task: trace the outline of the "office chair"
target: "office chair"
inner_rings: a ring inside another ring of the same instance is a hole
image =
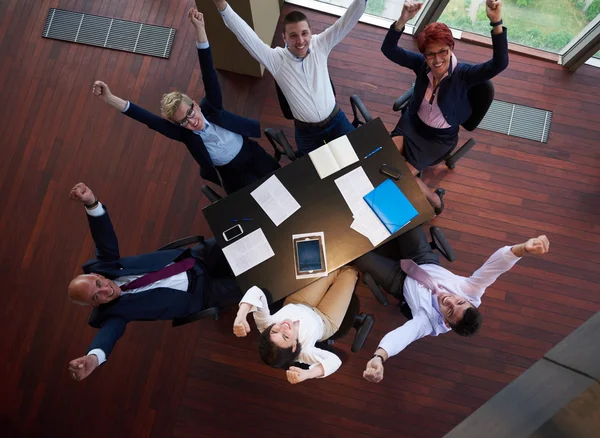
[[[468,131],[474,131],[477,127],[484,117],[493,102],[494,96],[494,87],[491,81],[489,80],[473,86],[468,90],[467,94],[472,110],[471,116],[461,126]],[[465,155],[476,143],[473,138],[469,138],[459,149],[455,147],[445,155],[436,160],[431,166],[435,166],[443,161],[449,169],[454,169],[457,161]],[[414,83],[410,89],[395,101],[393,105],[393,110],[404,112],[408,106],[414,92]]]
[[[215,320],[219,320],[219,311],[218,307],[212,307],[178,318],[174,318],[172,321],[172,327],[176,327],[190,323],[210,316]],[[158,251],[168,250],[180,248],[191,245],[204,242],[204,236],[191,236],[189,237],[181,238],[159,248]]]
[[[355,353],[359,352],[362,348],[367,338],[374,323],[374,318],[372,314],[363,313],[359,313],[360,309],[360,301],[357,295],[353,294],[346,313],[338,331],[326,340],[317,343],[316,345],[323,344],[329,347],[333,345],[335,341],[347,335],[352,328],[356,329],[356,333],[351,346],[351,351]]]
[[[431,239],[430,244],[431,250],[436,250],[450,262],[454,261],[456,258],[455,253],[439,227],[433,226],[430,229]],[[389,303],[382,289],[368,273],[362,273],[362,281],[371,291],[382,306],[387,306]],[[409,319],[412,319],[412,315],[409,307],[401,297],[400,300],[401,313]]]
[[[294,150],[281,129],[267,128],[264,131],[267,138],[271,144],[274,150],[274,159],[278,162],[283,155],[286,155],[292,162],[301,156]],[[372,117],[360,99],[357,95],[351,95],[350,100],[353,113],[353,119],[352,124],[355,128],[372,120]],[[276,84],[281,109],[287,119],[294,119],[287,101]]]
[[[201,188],[201,192],[206,196],[211,203],[211,204],[216,202],[221,199],[222,199],[222,196],[221,196],[210,187],[204,184]]]

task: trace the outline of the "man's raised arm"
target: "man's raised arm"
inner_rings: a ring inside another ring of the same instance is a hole
[[[240,43],[244,46],[251,56],[262,64],[273,74],[277,71],[278,67],[276,61],[275,50],[263,42],[254,31],[228,4],[225,0],[213,0],[223,19],[226,25],[236,36]]]

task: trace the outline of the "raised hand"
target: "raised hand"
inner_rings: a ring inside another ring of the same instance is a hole
[[[403,26],[409,21],[416,16],[423,5],[423,3],[418,1],[410,0],[406,0],[404,3],[400,18],[399,17],[398,22]]]
[[[96,199],[92,191],[83,183],[78,183],[70,190],[70,199],[81,202],[85,205],[90,205],[94,203]]]
[[[373,357],[367,364],[365,371],[363,373],[363,377],[368,381],[374,383],[379,383],[383,379],[384,369],[383,363],[381,357]]]
[[[309,371],[301,368],[295,367],[290,367],[286,372],[286,376],[288,381],[292,384],[302,383],[301,382],[310,378]]]
[[[548,238],[544,235],[540,235],[539,237],[530,239],[524,244],[524,248],[527,253],[537,255],[542,255],[548,252],[549,248],[549,242]]]
[[[501,13],[502,7],[502,0],[486,0],[486,12],[487,16],[491,22],[499,22],[502,17]]]
[[[251,331],[250,327],[246,319],[246,315],[238,314],[234,322],[233,329],[233,333],[238,337],[245,337]]]
[[[90,375],[99,365],[97,356],[92,354],[88,356],[83,356],[79,358],[72,360],[69,364],[69,369],[70,377],[76,381],[80,381],[84,379]]]
[[[111,91],[107,84],[101,81],[95,81],[93,85],[92,90],[93,94],[98,97],[102,100],[107,103],[109,103],[109,99],[113,96],[112,95]]]
[[[219,11],[223,11],[227,6],[227,1],[225,0],[212,0]]]
[[[190,21],[194,26],[197,30],[205,27],[205,24],[203,14],[200,12],[195,8],[191,8],[188,12],[188,17]]]

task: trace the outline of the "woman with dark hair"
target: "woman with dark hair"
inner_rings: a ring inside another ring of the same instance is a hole
[[[261,289],[255,286],[249,289],[241,300],[233,328],[234,335],[244,337],[251,331],[247,319],[247,314],[252,312],[258,329],[261,333],[259,344],[259,352],[262,360],[270,366],[287,370],[287,379],[291,384],[299,383],[307,379],[325,377],[335,372],[341,364],[341,360],[333,353],[316,347],[314,343],[327,339],[337,332],[343,320],[351,300],[359,274],[355,268],[347,266],[333,272],[287,297],[281,310],[271,315],[265,294]],[[307,370],[290,366],[297,361],[311,365]]]
[[[457,145],[459,126],[471,116],[471,107],[467,95],[469,88],[492,78],[504,70],[508,65],[508,48],[506,28],[502,26],[501,14],[502,0],[486,0],[486,13],[490,20],[493,51],[492,59],[484,63],[472,65],[459,62],[453,52],[454,40],[451,31],[445,24],[434,22],[426,26],[417,38],[419,53],[408,51],[398,46],[398,42],[404,30],[405,24],[416,15],[422,6],[422,2],[406,0],[400,17],[391,27],[382,44],[381,50],[388,59],[415,72],[416,76],[413,95],[400,120],[392,133],[396,146],[405,157],[413,174],[417,173],[437,161],[453,149]],[[416,179],[438,215],[443,209],[443,196],[445,192],[442,188],[433,191],[419,179]]]

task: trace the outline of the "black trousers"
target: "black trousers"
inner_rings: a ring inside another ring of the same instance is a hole
[[[222,251],[218,246],[214,238],[211,238],[191,248],[190,254],[196,261],[195,266],[189,271],[190,287],[189,291],[193,296],[189,311],[190,314],[211,307],[225,307],[239,302],[243,295],[237,283],[229,265]]]
[[[363,273],[369,273],[376,283],[384,287],[387,292],[399,299],[403,299],[403,285],[406,275],[401,269],[399,261],[402,259],[411,259],[418,264],[435,264],[439,265],[439,260],[438,256],[431,248],[426,235],[421,226],[419,226],[403,234],[397,238],[368,253],[354,261],[354,265]]]
[[[232,161],[225,165],[216,167],[223,181],[224,189],[228,194],[232,193],[245,186],[272,173],[281,167],[273,157],[266,152],[258,143],[245,137],[240,151]]]

